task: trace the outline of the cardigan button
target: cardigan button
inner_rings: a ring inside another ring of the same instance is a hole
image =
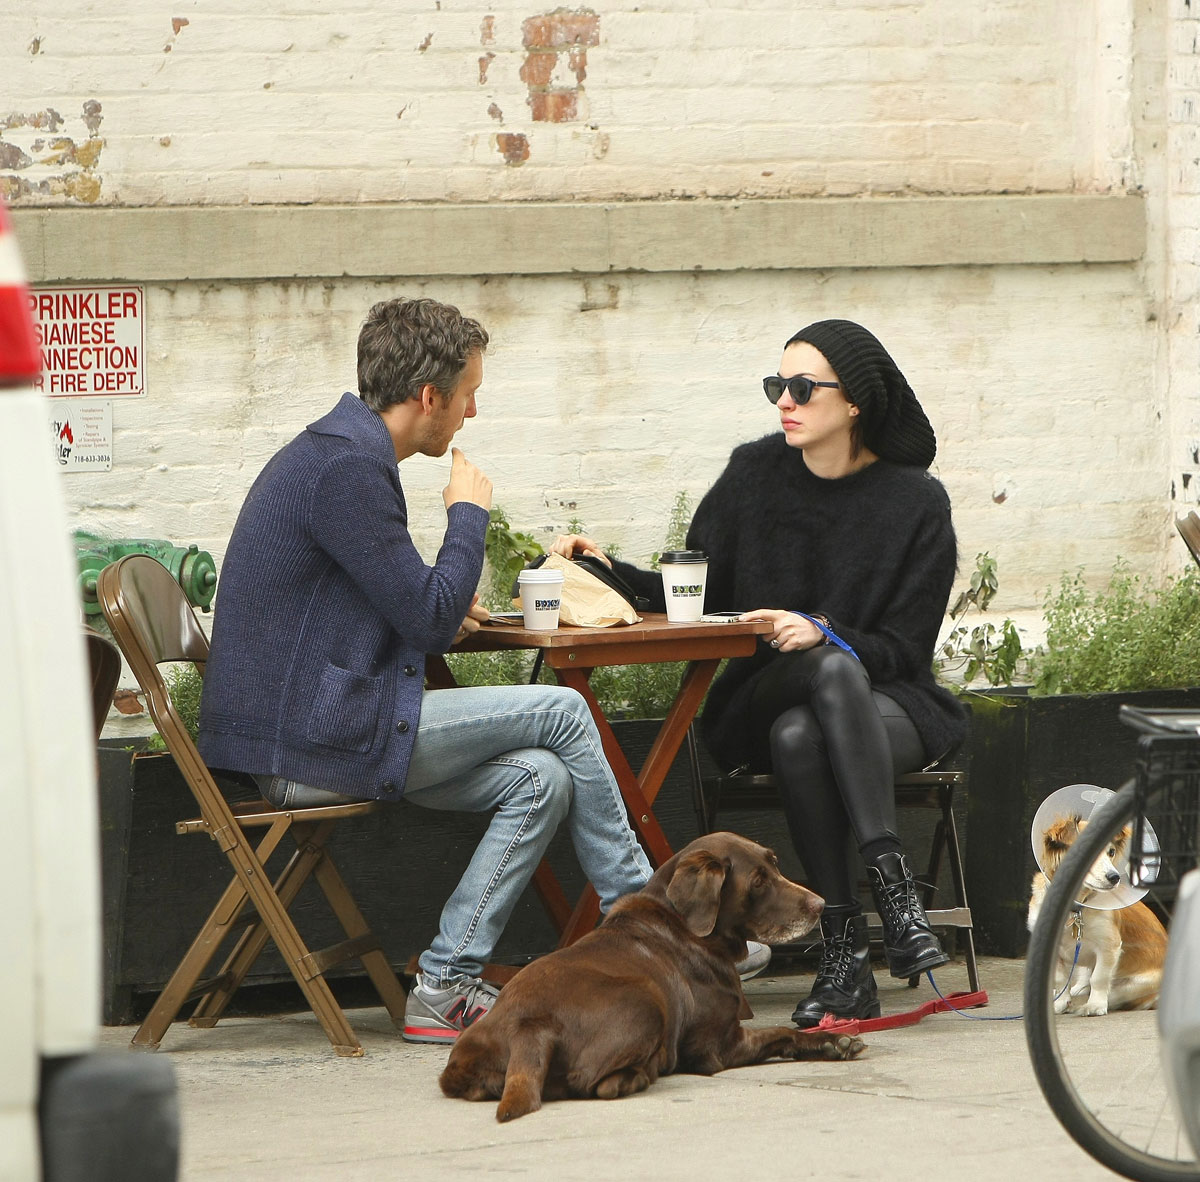
[[[404,670],[405,676],[415,676],[417,673],[417,668],[410,664],[405,666]]]
[[[395,783],[391,781],[386,781],[380,787],[381,793],[387,795],[395,794],[397,790]]]
[[[397,732],[404,734],[409,730],[409,724],[406,720],[402,720],[397,723],[396,728]]]

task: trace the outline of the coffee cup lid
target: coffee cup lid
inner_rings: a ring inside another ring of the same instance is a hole
[[[564,578],[563,571],[555,569],[533,568],[521,570],[518,575],[518,582],[525,583],[543,583],[562,582]]]
[[[706,553],[700,550],[678,550],[661,553],[659,560],[660,564],[691,564],[706,563],[708,559]]]

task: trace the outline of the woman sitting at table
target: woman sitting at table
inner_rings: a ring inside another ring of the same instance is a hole
[[[802,1027],[815,1026],[826,1011],[847,1019],[880,1015],[850,838],[866,862],[891,975],[904,979],[948,962],[931,930],[895,828],[894,778],[933,764],[958,746],[965,734],[965,713],[953,695],[934,682],[932,658],[956,569],[956,545],[947,493],[927,471],[936,453],[935,435],[908,382],[877,338],[855,322],[827,319],[797,332],[785,345],[778,373],[762,381],[768,400],[778,408],[782,430],[736,448],[719,480],[702,499],[687,535],[687,545],[709,555],[705,611],[732,611],[773,625],[755,656],[732,660],[712,688],[701,723],[703,739],[719,765],[775,773],[793,842],[815,890],[825,898],[822,954],[812,992],[797,1005],[792,1020]],[[612,565],[660,610],[664,610],[661,578],[618,561]],[[574,534],[556,539],[555,552],[602,554],[593,540]]]

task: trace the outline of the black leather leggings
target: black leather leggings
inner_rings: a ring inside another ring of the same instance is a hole
[[[893,786],[896,775],[921,769],[926,762],[923,746],[911,719],[897,703],[872,689],[868,675],[858,660],[833,645],[778,656],[756,682],[748,700],[758,755],[767,755],[778,784],[793,842],[809,876],[809,885],[825,898],[827,909],[854,910],[859,906],[855,886],[857,859],[851,841],[871,855],[899,847]]]

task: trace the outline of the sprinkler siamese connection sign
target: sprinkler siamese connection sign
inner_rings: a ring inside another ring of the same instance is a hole
[[[53,400],[48,423],[58,464],[67,472],[110,471],[112,464],[112,398],[144,397],[144,292],[141,286],[40,287],[30,291],[30,306],[41,353],[42,373],[34,384]]]
[[[100,398],[144,396],[144,292],[140,286],[118,287],[41,287],[30,291],[30,306],[41,351],[43,372],[36,385],[49,397],[77,397]]]

